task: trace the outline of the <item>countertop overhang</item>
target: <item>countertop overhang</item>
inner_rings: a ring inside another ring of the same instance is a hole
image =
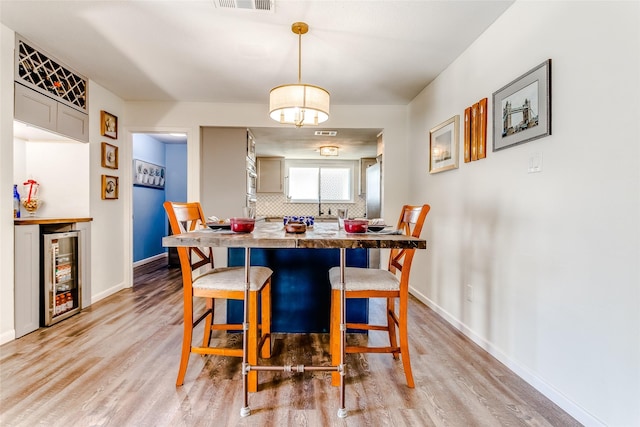
[[[370,233],[353,234],[337,229],[337,224],[317,224],[312,228],[301,234],[286,233],[282,224],[264,222],[257,223],[253,233],[236,233],[228,231],[206,229],[175,235],[167,236],[162,239],[163,246],[174,247],[194,246],[199,247],[247,247],[270,248],[389,248],[426,249],[427,245],[425,240],[410,236]]]

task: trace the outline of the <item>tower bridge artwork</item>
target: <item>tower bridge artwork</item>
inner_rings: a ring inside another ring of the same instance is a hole
[[[536,81],[516,92],[502,101],[502,124],[503,122],[502,137],[504,137],[529,129],[538,125],[538,107],[537,103],[538,97],[538,81]]]

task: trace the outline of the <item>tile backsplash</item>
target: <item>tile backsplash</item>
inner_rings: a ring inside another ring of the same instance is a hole
[[[293,203],[289,202],[284,194],[266,193],[258,193],[256,204],[256,216],[263,216],[270,217],[290,215],[307,216],[318,216],[318,203]],[[328,215],[335,216],[338,208],[347,208],[349,211],[349,218],[364,217],[366,208],[364,197],[356,196],[355,203],[321,203],[321,207],[324,215]]]

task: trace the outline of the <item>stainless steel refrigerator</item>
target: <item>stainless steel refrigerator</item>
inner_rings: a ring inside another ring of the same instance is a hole
[[[376,163],[369,166],[366,170],[366,217],[369,219],[378,218],[382,218],[382,187],[381,156],[378,156]],[[380,268],[380,249],[369,249],[369,268]]]
[[[366,170],[366,217],[370,219],[376,218],[380,218],[382,213],[381,210],[381,199],[382,195],[381,188],[381,156],[379,156],[376,163],[369,166]]]

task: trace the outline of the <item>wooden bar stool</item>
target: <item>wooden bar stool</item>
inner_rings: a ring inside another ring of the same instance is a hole
[[[386,313],[386,325],[346,323],[346,328],[367,330],[388,331],[389,347],[352,346],[346,345],[345,353],[392,353],[395,360],[401,355],[407,383],[410,388],[415,387],[410,363],[407,320],[409,276],[415,249],[391,249],[388,270],[351,267],[345,268],[344,278],[346,298],[386,298],[387,302]],[[328,271],[332,289],[330,325],[330,346],[333,365],[340,363],[340,332],[341,332],[339,303],[340,293],[340,272],[338,267],[333,267]],[[430,206],[425,204],[421,206],[404,205],[397,226],[404,234],[419,238]],[[338,386],[340,373],[334,372],[332,376],[332,384]],[[396,314],[396,300],[399,300],[398,312]]]
[[[214,268],[213,252],[211,248],[188,247],[177,247],[183,278],[184,328],[180,365],[176,385],[180,386],[183,384],[190,353],[243,357],[243,348],[210,347],[211,330],[242,330],[242,324],[214,323],[215,298],[244,300],[245,278],[244,267]],[[250,320],[248,334],[248,362],[253,365],[257,364],[258,352],[261,351],[261,357],[267,358],[271,356],[271,298],[270,294],[272,270],[266,267],[255,266],[250,269],[250,289],[248,307]],[[206,227],[206,220],[199,202],[181,203],[167,201],[164,204],[173,234],[180,234]],[[192,346],[193,328],[204,320],[204,334],[202,346]],[[206,310],[194,320],[193,297],[206,298]],[[258,387],[257,371],[249,371],[248,376],[248,391],[255,392]],[[258,324],[258,314],[261,310],[261,322]],[[260,299],[260,311],[257,307]]]

